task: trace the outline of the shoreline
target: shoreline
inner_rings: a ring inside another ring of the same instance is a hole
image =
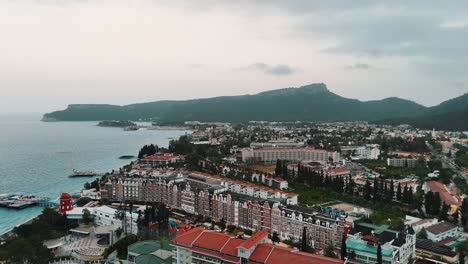
[[[24,225],[29,224],[38,217],[41,213],[38,213],[38,214],[26,220],[21,223],[19,223],[13,227],[7,230],[2,233],[0,233],[0,240],[4,240],[5,239],[13,234],[13,230],[18,227]]]

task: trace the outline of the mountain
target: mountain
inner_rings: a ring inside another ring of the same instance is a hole
[[[428,129],[447,130],[451,130],[468,131],[468,92],[463,95],[446,101],[436,106],[426,108],[422,113],[412,117],[403,117],[380,120],[375,123],[394,125],[403,124],[409,124],[415,127]]]
[[[370,121],[413,116],[424,113],[427,108],[414,102],[394,97],[381,100],[367,101],[362,101],[355,99],[344,98],[328,90],[325,84],[319,83],[296,88],[288,88],[273,90],[252,95],[228,96],[178,101],[160,101],[127,105],[123,106],[102,104],[87,104],[69,105],[67,109],[45,114],[43,120],[70,121],[132,120],[151,119],[165,122],[200,121],[215,121],[240,122],[254,120],[279,121],[337,121],[366,120]]]

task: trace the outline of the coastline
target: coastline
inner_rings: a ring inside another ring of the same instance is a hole
[[[29,224],[38,217],[41,213],[38,213],[38,214],[22,222],[7,230],[2,233],[0,233],[0,240],[4,240],[5,239],[13,234],[13,230],[17,227],[24,225]]]

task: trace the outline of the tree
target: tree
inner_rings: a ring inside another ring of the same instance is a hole
[[[307,250],[307,233],[305,225],[303,228],[302,236],[302,240],[301,251],[306,252]]]
[[[374,202],[378,200],[380,195],[379,194],[378,182],[376,177],[374,177],[373,188],[373,197],[372,197]]]
[[[425,229],[426,228],[422,228],[420,232],[418,233],[417,233],[416,237],[419,239],[427,239],[427,233]]]
[[[336,258],[337,257],[335,252],[334,251],[334,246],[331,242],[330,244],[328,244],[324,250],[324,256],[332,258]]]
[[[468,198],[464,198],[460,209],[461,213],[461,221],[463,226],[465,227],[468,221]]]
[[[344,260],[347,256],[347,250],[346,241],[346,237],[343,235],[341,247],[341,259]]]
[[[445,202],[443,202],[441,209],[438,216],[438,220],[441,221],[447,221],[448,219],[449,205],[445,204]]]
[[[225,218],[222,218],[219,223],[219,228],[220,226],[221,231],[225,231],[224,230],[226,227],[226,223],[224,219]]]
[[[397,200],[400,201],[401,201],[402,196],[402,192],[401,185],[402,184],[398,183],[397,192],[396,197],[397,195]]]
[[[432,207],[433,215],[438,215],[441,207],[441,201],[440,196],[438,192],[435,192],[434,194],[434,198]]]
[[[355,183],[351,176],[352,175],[349,175],[347,184],[346,188],[347,192],[349,195],[353,195],[354,193],[354,189],[356,184]]]
[[[458,247],[459,255],[459,264],[465,264],[465,251],[464,249],[460,247],[459,249]]]
[[[389,189],[389,196],[390,200],[393,200],[395,195],[394,187],[394,183],[393,179],[391,179]]]
[[[364,199],[369,201],[371,197],[371,186],[369,180],[367,180],[365,185],[363,193]]]
[[[275,231],[274,231],[272,236],[272,240],[273,244],[281,242],[280,241],[280,239],[278,233]]]
[[[282,171],[282,163],[280,159],[277,159],[275,170],[275,174],[276,176],[280,176]]]
[[[379,242],[377,249],[377,262],[378,264],[382,264],[382,249],[380,244]]]
[[[83,208],[82,222],[87,225],[93,221],[93,217],[92,219],[90,212],[86,207],[84,210]]]
[[[428,191],[425,195],[424,199],[424,203],[426,214],[433,215],[433,209],[434,197],[434,193],[432,191]]]

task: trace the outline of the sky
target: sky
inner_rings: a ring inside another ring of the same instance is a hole
[[[429,107],[468,92],[468,1],[396,1],[250,0],[22,0],[0,0],[0,112],[48,112],[65,108],[70,103],[95,103],[126,104],[170,99],[174,100],[231,95],[252,94],[277,88],[296,87],[313,83],[325,83],[330,91],[345,97],[363,100],[372,100],[395,96],[412,100]]]

